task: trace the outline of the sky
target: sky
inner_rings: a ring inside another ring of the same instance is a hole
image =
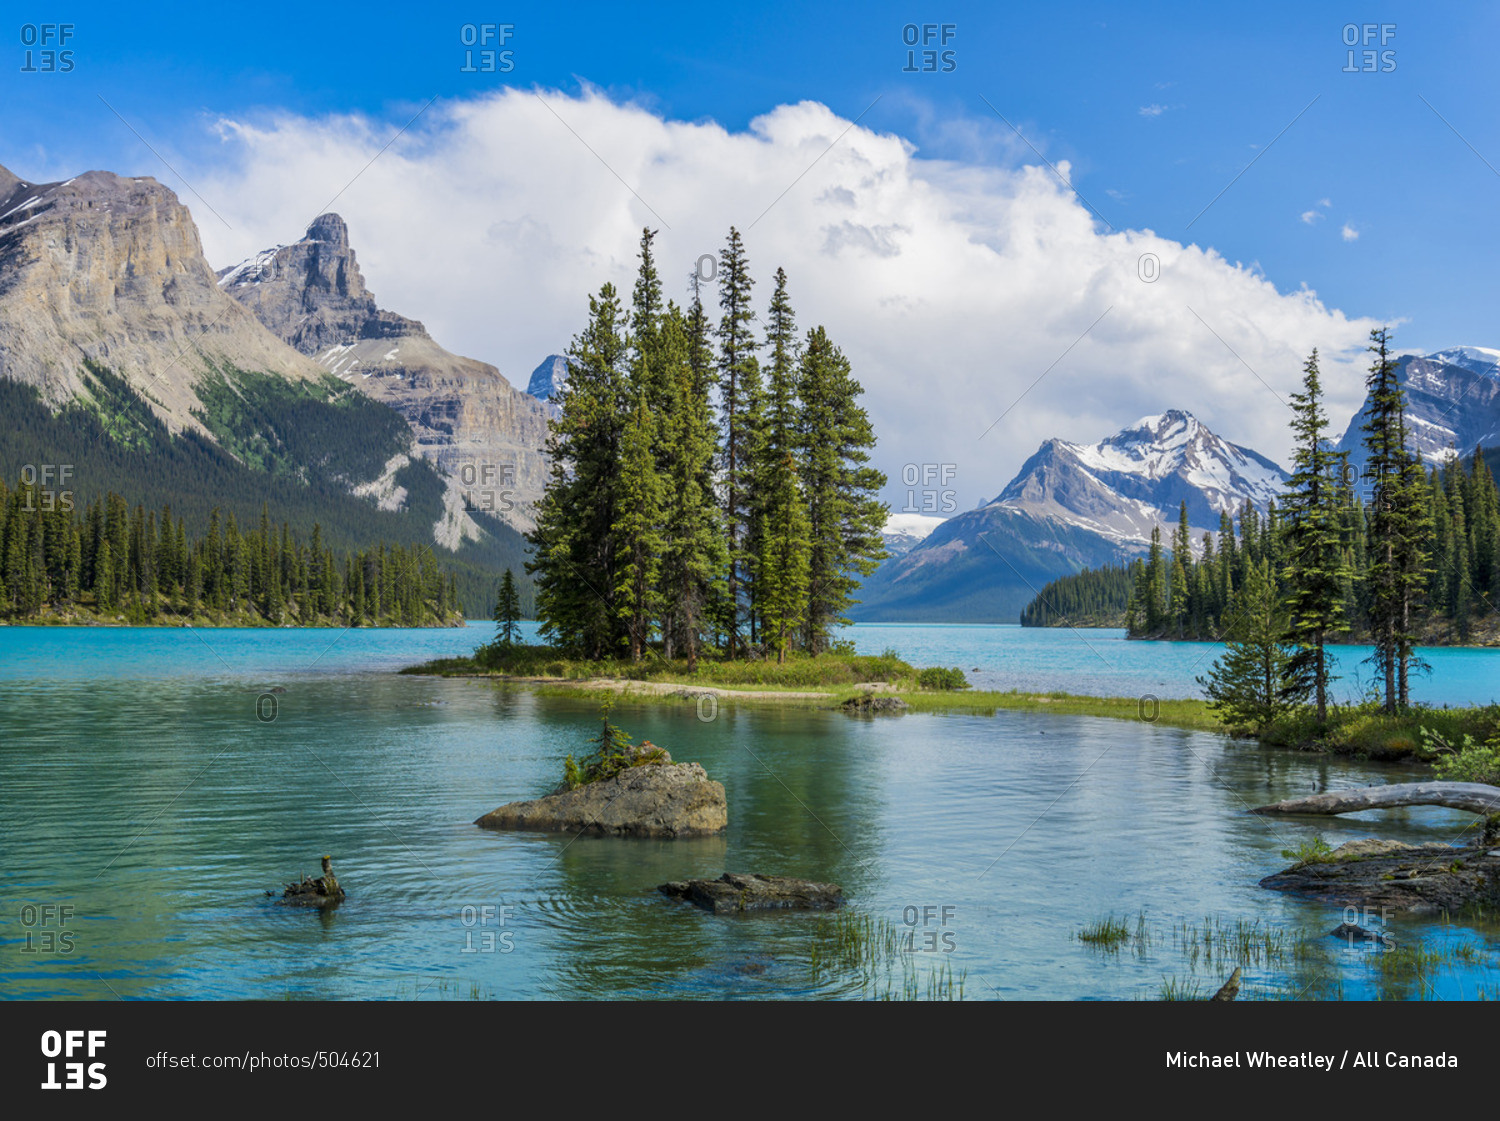
[[[367,282],[384,306],[421,320],[445,347],[494,363],[515,383],[583,326],[588,296],[607,280],[628,289],[642,226],[654,228],[670,295],[685,300],[690,269],[711,273],[730,224],[742,231],[762,307],[776,267],[785,266],[801,328],[824,324],[865,388],[893,509],[948,513],[993,498],[1044,438],[1093,442],[1150,413],[1186,408],[1224,437],[1286,462],[1288,400],[1311,348],[1318,347],[1336,436],[1360,402],[1368,329],[1390,323],[1401,350],[1500,344],[1494,316],[1500,149],[1493,56],[1500,7],[1309,3],[1238,5],[802,5],[545,5],[309,6],[71,5],[66,15],[11,6],[0,27],[9,64],[0,68],[0,164],[35,182],[99,168],[160,179],[190,208],[216,268],[297,236],[324,209],[344,215]]]

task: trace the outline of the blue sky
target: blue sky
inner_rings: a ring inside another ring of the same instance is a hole
[[[1229,259],[1256,263],[1282,288],[1308,283],[1328,302],[1353,313],[1409,319],[1401,340],[1414,348],[1498,340],[1494,271],[1500,174],[1500,122],[1494,54],[1500,33],[1500,8],[1472,4],[1399,9],[1395,4],[1113,5],[662,5],[643,15],[630,5],[465,4],[426,5],[69,6],[75,69],[69,74],[22,74],[21,24],[48,22],[14,6],[6,20],[11,57],[0,90],[6,105],[1,162],[23,174],[101,164],[172,178],[98,99],[102,95],[153,143],[166,136],[184,145],[204,115],[274,108],[313,114],[359,110],[396,121],[412,101],[468,95],[495,82],[575,91],[583,81],[681,120],[711,118],[734,130],[777,104],[816,99],[851,120],[880,96],[861,124],[902,134],[928,155],[981,161],[1014,158],[1013,135],[985,98],[1051,160],[1070,159],[1076,188],[1111,223],[1213,245]],[[463,25],[512,23],[510,74],[461,74]],[[1395,71],[1349,73],[1342,28],[1351,21],[1394,26]],[[904,25],[954,23],[952,73],[905,73]],[[1187,223],[1313,99],[1313,105],[1190,229]]]
[[[1176,244],[1209,248],[1285,295],[1312,288],[1324,307],[1352,319],[1397,322],[1402,349],[1500,344],[1493,264],[1500,242],[1500,119],[1494,61],[1500,8],[1471,5],[1398,9],[1397,4],[1113,5],[659,5],[645,15],[626,5],[449,4],[312,6],[271,3],[225,9],[164,3],[127,11],[102,5],[72,5],[71,73],[22,73],[27,28],[64,17],[11,7],[5,23],[8,65],[0,69],[0,163],[33,180],[99,167],[161,179],[192,208],[216,266],[256,245],[296,237],[297,207],[249,233],[255,207],[233,197],[233,177],[246,174],[246,151],[230,152],[215,123],[227,119],[286,133],[288,118],[311,131],[350,116],[388,137],[434,96],[438,105],[393,150],[420,149],[427,123],[505,87],[580,99],[590,90],[659,119],[744,133],[778,107],[813,101],[875,135],[902,137],[931,168],[1008,171],[1066,163],[1074,189],[1097,213],[1095,231],[1149,231]],[[422,306],[423,288],[402,289],[404,266],[359,228],[376,224],[377,175],[367,174],[341,201],[376,293],[395,309],[438,321],[446,344],[498,363],[514,380],[554,345],[528,337],[512,349],[445,306]],[[1095,439],[1146,412],[1186,406],[1212,422],[1212,394],[1180,390],[1160,401],[1143,392],[1079,421],[1075,432],[1048,413],[1011,433],[1017,444],[977,465],[967,500],[995,491],[1041,433]],[[510,24],[510,73],[463,73],[465,25]],[[952,24],[950,73],[908,73],[904,27]],[[1298,369],[1292,352],[1258,360],[1208,304],[1193,309],[1267,384],[1288,388]],[[992,417],[1063,348],[1049,340],[1027,359],[989,379],[999,388],[977,408]],[[526,147],[527,173],[544,182],[581,150],[559,129],[552,147]],[[1257,430],[1223,433],[1275,456],[1280,414]],[[1375,72],[1364,72],[1366,44],[1344,41],[1350,21],[1372,27]],[[831,156],[795,187],[811,198],[835,172]],[[181,175],[244,237],[215,229]],[[1071,339],[1101,311],[1083,301],[1058,340]],[[652,216],[623,196],[635,234]],[[1353,381],[1331,397],[1350,412],[1358,396]],[[628,253],[600,254],[624,266]],[[609,137],[586,133],[600,151]],[[843,337],[860,329],[850,313]],[[1091,362],[1083,346],[1069,361]],[[567,108],[583,121],[582,99]]]

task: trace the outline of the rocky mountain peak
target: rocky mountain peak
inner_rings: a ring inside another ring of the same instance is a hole
[[[363,339],[390,339],[428,335],[422,323],[382,309],[365,285],[344,219],[336,213],[326,213],[313,220],[301,241],[265,250],[218,273],[219,285],[253,310],[266,326],[304,354],[317,358],[335,348]]]
[[[1410,445],[1429,465],[1443,463],[1451,454],[1470,455],[1476,446],[1490,447],[1500,443],[1500,350],[1473,346],[1456,346],[1425,355],[1408,355],[1397,358],[1396,375],[1406,391],[1406,419]],[[1349,453],[1351,466],[1361,470],[1366,458],[1362,427],[1368,418],[1368,397],[1351,421],[1336,450]]]
[[[1145,542],[1154,526],[1176,524],[1180,503],[1186,502],[1194,531],[1216,530],[1220,512],[1237,510],[1247,499],[1261,509],[1281,492],[1286,476],[1282,469],[1259,454],[1222,440],[1190,413],[1175,409],[1140,420],[1093,445],[1077,444],[1057,439],[1047,440],[992,503],[1076,525],[1121,542]]]
[[[338,213],[329,212],[320,215],[308,226],[304,240],[321,242],[329,244],[343,254],[349,251],[349,237],[347,224]]]
[[[83,372],[85,359],[101,363],[143,393],[170,429],[203,428],[192,412],[202,407],[195,386],[207,363],[228,360],[241,369],[301,378],[317,375],[314,367],[274,338],[217,287],[191,215],[172,190],[150,177],[125,177],[95,169],[62,182],[33,183],[6,172],[0,180],[0,375],[38,387],[47,402],[56,407],[91,393]]]

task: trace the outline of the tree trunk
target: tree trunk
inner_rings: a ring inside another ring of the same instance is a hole
[[[1363,810],[1425,805],[1434,805],[1488,815],[1500,813],[1500,788],[1481,783],[1434,781],[1354,788],[1292,799],[1256,808],[1253,812],[1264,815],[1285,814],[1334,815]]]

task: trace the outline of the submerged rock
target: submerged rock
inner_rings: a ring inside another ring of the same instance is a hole
[[[698,763],[674,763],[662,761],[633,766],[612,777],[533,800],[508,803],[474,821],[483,828],[570,832],[598,835],[666,838],[711,835],[727,828],[727,806],[723,784],[710,779]]]
[[[1326,859],[1302,863],[1260,880],[1261,887],[1309,896],[1344,905],[1376,906],[1413,914],[1433,914],[1458,911],[1469,906],[1500,907],[1500,857],[1482,847],[1457,848],[1441,843],[1414,845],[1394,841],[1368,840],[1349,842],[1334,850]],[[1343,935],[1350,933],[1342,927],[1333,933]]]
[[[843,701],[840,707],[843,711],[856,714],[900,714],[909,710],[909,704],[898,697],[888,696],[876,696],[868,693]]]
[[[658,890],[669,897],[685,900],[716,914],[775,909],[824,910],[836,908],[843,903],[843,889],[838,885],[786,877],[726,872],[716,880],[698,879],[661,884]]]

